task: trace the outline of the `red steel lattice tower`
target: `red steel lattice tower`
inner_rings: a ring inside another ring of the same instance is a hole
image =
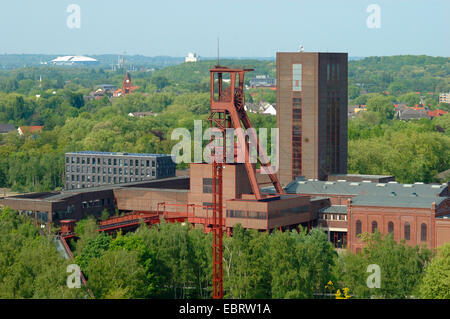
[[[245,73],[254,69],[234,69],[218,65],[210,70],[210,81],[211,89],[210,93],[211,111],[208,119],[214,132],[219,131],[220,148],[213,148],[216,153],[212,154],[212,194],[213,222],[212,226],[213,232],[213,298],[218,299],[223,298],[223,231],[224,223],[223,212],[224,208],[222,195],[223,191],[223,164],[225,160],[227,151],[226,138],[226,129],[234,128],[241,154],[245,154],[244,162],[253,193],[258,201],[263,198],[257,182],[254,164],[249,159],[250,150],[249,143],[244,134],[244,129],[254,129],[244,108],[244,77]],[[259,157],[257,159],[261,166],[261,169],[265,169],[278,194],[284,193],[280,183],[268,160],[265,152],[256,135],[250,138],[255,141]]]

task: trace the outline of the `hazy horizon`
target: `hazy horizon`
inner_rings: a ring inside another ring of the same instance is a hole
[[[37,2],[17,0],[4,3],[0,15],[0,28],[3,32],[0,52],[10,54],[36,54],[61,55],[63,51],[68,55],[94,55],[113,54],[128,55],[183,57],[189,52],[196,52],[202,57],[215,57],[217,50],[217,38],[220,38],[220,55],[224,57],[261,57],[274,58],[277,51],[297,51],[301,43],[306,51],[337,52],[348,52],[350,57],[406,55],[424,55],[444,57],[450,53],[450,19],[450,0],[360,0],[336,1],[328,0],[306,1],[281,0],[277,2],[266,0],[231,0],[225,3],[211,0],[169,0],[164,2],[150,1],[130,1],[125,4],[116,0],[44,0]],[[371,18],[375,13],[374,3],[379,11],[375,21]],[[79,10],[79,18],[73,16],[76,12],[73,5]]]

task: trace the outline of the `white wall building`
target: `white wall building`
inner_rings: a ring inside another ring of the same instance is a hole
[[[53,65],[86,65],[97,64],[98,60],[95,59],[90,57],[82,56],[62,56],[56,58],[51,61]]]
[[[198,62],[200,57],[195,53],[189,52],[187,57],[185,57],[185,62]]]
[[[441,93],[439,96],[439,103],[450,103],[450,93]]]

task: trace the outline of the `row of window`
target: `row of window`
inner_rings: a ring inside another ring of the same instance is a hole
[[[228,217],[235,218],[239,218],[258,219],[266,219],[267,215],[266,212],[249,211],[233,210],[227,210],[226,214],[227,216]]]
[[[139,181],[148,180],[148,177],[147,179],[141,178],[132,178],[128,179],[126,176],[125,178],[121,177],[117,178],[118,177],[108,177],[107,179],[103,177],[100,181],[98,178],[96,182],[94,179],[92,179],[84,180],[83,177],[81,181],[73,181],[76,182],[84,182],[88,183],[87,187],[92,187],[100,185],[107,184],[125,183]],[[66,189],[85,188],[87,184],[73,184],[69,181],[66,185]],[[90,184],[89,183],[92,183],[92,185]]]
[[[409,222],[405,222],[404,227],[404,231],[403,238],[406,240],[410,240],[410,227],[411,229]],[[421,225],[421,241],[425,242],[426,240],[427,242],[427,224],[423,223]],[[357,235],[361,234],[362,230],[362,223],[360,220],[356,220],[356,235]],[[388,224],[388,233],[390,233],[394,235],[394,224],[391,220]],[[378,224],[377,221],[373,221],[371,224],[371,230],[373,234],[378,228]]]
[[[322,214],[321,219],[326,220],[333,220],[346,221],[347,219],[347,215],[343,214],[324,214],[326,213]]]
[[[83,201],[82,203],[82,207],[83,209],[99,207],[109,206],[112,204],[112,200],[111,198],[108,198],[104,199],[100,199],[88,201]]]
[[[149,169],[151,168],[144,169],[134,168],[136,169],[130,168],[131,169],[126,168],[118,167],[120,168],[112,167],[86,167],[82,166],[81,168],[78,166],[66,166],[66,172],[78,173],[107,174],[114,174],[135,175],[139,175],[139,171],[143,176],[145,173],[150,176],[150,170],[152,170],[152,176],[155,176],[155,169]]]
[[[101,162],[101,158],[79,157],[66,157],[66,163],[79,164],[105,165],[134,166],[139,166],[154,167],[156,166],[155,160],[149,160],[127,159],[107,158],[103,158]]]

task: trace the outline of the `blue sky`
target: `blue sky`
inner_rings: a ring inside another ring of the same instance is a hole
[[[129,54],[183,56],[193,50],[201,56],[216,57],[216,40],[220,36],[221,56],[248,57],[274,57],[276,51],[296,51],[300,43],[309,51],[348,52],[350,56],[394,55],[399,54],[424,54],[436,56],[450,56],[450,0],[444,0],[229,0],[120,0],[15,0],[2,3],[0,7],[0,53],[93,54]],[[81,28],[69,29],[66,22],[69,15],[66,11],[69,4],[79,4],[81,11]],[[366,21],[370,13],[365,11],[370,4],[378,4],[381,10],[381,28],[367,28]]]

